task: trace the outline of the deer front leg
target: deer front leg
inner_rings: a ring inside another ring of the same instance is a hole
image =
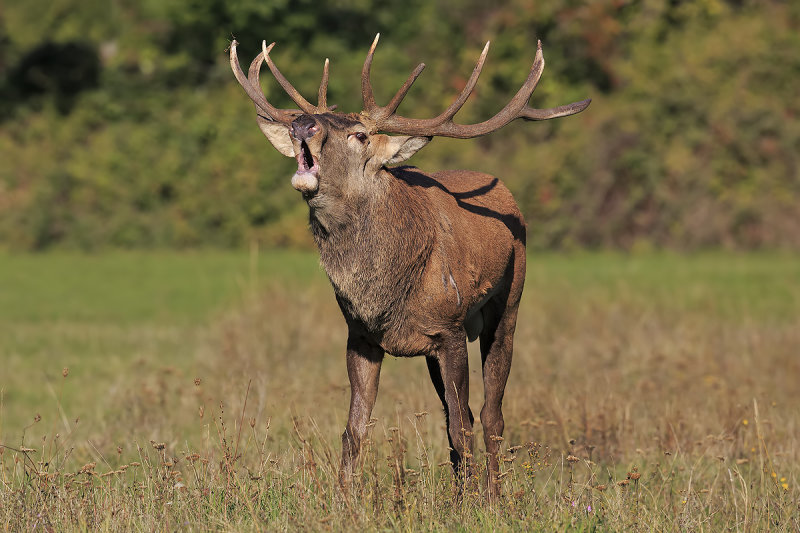
[[[351,331],[347,345],[347,368],[351,389],[351,396],[347,426],[342,436],[342,457],[339,478],[340,484],[344,490],[349,486],[352,476],[354,467],[357,463],[362,443],[376,398],[378,389],[380,369],[384,354],[383,350],[376,344],[361,336],[354,335]]]

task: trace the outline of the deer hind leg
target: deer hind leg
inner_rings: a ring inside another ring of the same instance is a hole
[[[474,418],[468,404],[469,387],[468,378],[468,363],[465,333],[462,331],[452,333],[448,333],[442,348],[436,356],[425,357],[431,379],[444,408],[450,448],[450,459],[459,482],[472,477],[473,426]]]
[[[483,309],[485,327],[480,335],[485,401],[480,413],[480,419],[483,427],[485,444],[487,452],[487,479],[489,499],[494,500],[500,495],[499,472],[499,454],[504,428],[504,421],[502,411],[502,401],[511,365],[513,345],[513,336],[516,324],[518,303],[512,306],[505,305],[508,300],[507,297],[490,300]]]
[[[367,427],[377,394],[381,364],[384,356],[383,350],[377,345],[360,336],[355,336],[351,333],[348,339],[347,348],[347,367],[348,375],[351,386],[351,396],[349,413],[347,425],[342,437],[342,455],[339,481],[342,488],[346,490],[349,484],[361,450],[362,440],[367,431]]]

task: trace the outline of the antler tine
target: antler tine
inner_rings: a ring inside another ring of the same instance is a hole
[[[537,121],[551,119],[576,114],[587,108],[591,102],[591,98],[548,109],[538,109],[527,107],[520,114],[520,118],[526,120]]]
[[[289,123],[292,120],[286,112],[271,105],[260,90],[257,83],[258,77],[257,73],[260,68],[262,57],[260,53],[252,63],[250,69],[251,78],[247,78],[241,68],[238,57],[237,51],[238,41],[232,40],[230,47],[230,62],[232,70],[237,80],[257,107],[265,113],[271,118],[279,122]],[[255,76],[256,84],[252,83],[254,69],[256,73]]]
[[[377,33],[375,38],[365,59],[364,65],[362,69],[362,93],[363,109],[362,114],[369,116],[378,123],[393,114],[425,67],[425,63],[420,63],[410,74],[405,82],[386,106],[382,107],[375,103],[374,95],[370,80],[371,66],[376,48],[381,34]]]
[[[410,89],[413,84],[420,75],[426,66],[425,63],[420,63],[409,76],[406,81],[387,105],[383,108],[388,115],[393,114],[396,110]]]
[[[450,120],[457,113],[467,100],[471,94],[475,86],[483,68],[490,46],[490,41],[487,42],[471,75],[462,91],[449,107],[441,114],[433,119],[431,119],[433,123],[443,123]]]
[[[587,99],[560,106],[554,108],[542,109],[531,108],[527,103],[536,87],[543,71],[544,67],[544,60],[542,50],[542,44],[540,40],[537,43],[537,53],[536,58],[541,60],[541,67],[530,91],[525,100],[525,105],[516,114],[511,120],[517,118],[521,118],[525,120],[544,120],[577,114],[587,108],[591,102],[591,99]]]
[[[377,33],[366,57],[362,70],[362,77],[361,81],[362,89],[362,94],[363,112],[369,115],[374,114],[378,107],[375,103],[374,95],[370,80],[370,76],[371,66],[375,50],[377,46],[380,37],[380,33]]]
[[[291,84],[281,73],[268,54],[275,45],[274,42],[267,47],[266,41],[262,41],[262,52],[267,64],[275,78],[284,90],[292,99],[305,113],[310,114],[316,113],[316,107],[307,101]]]
[[[253,88],[257,90],[261,95],[261,81],[260,77],[261,71],[261,66],[264,62],[264,57],[260,51],[250,64],[250,68],[247,73],[247,80]],[[297,110],[278,109],[271,104],[262,96],[270,109],[265,111],[270,118],[278,122],[289,124],[297,117]],[[258,104],[255,108],[258,109]]]
[[[318,93],[318,98],[317,113],[323,113],[328,111],[327,103],[327,92],[329,76],[329,60],[327,57],[324,64],[322,77]]]

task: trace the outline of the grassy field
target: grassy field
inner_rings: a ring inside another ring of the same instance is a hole
[[[349,394],[343,354],[346,332],[330,289],[313,253],[255,251],[237,254],[220,252],[0,255],[0,521],[5,530],[343,530],[668,530],[796,531],[800,526],[800,353],[800,257],[779,254],[621,255],[588,254],[532,256],[516,337],[515,359],[505,398],[504,500],[492,508],[484,502],[478,480],[468,486],[459,502],[449,466],[441,409],[422,360],[386,360],[368,449],[354,490],[344,498],[335,481]],[[482,394],[477,352],[471,346],[471,406],[479,412]],[[483,466],[480,426],[476,427],[476,457]]]

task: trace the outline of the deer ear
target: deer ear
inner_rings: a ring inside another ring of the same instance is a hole
[[[292,140],[290,136],[288,127],[281,123],[266,120],[259,116],[257,116],[258,125],[262,132],[270,142],[282,155],[294,158],[295,156]]]
[[[406,136],[387,136],[387,141],[384,147],[386,160],[384,164],[392,164],[399,163],[406,160],[415,154],[419,150],[432,140],[432,137]]]

